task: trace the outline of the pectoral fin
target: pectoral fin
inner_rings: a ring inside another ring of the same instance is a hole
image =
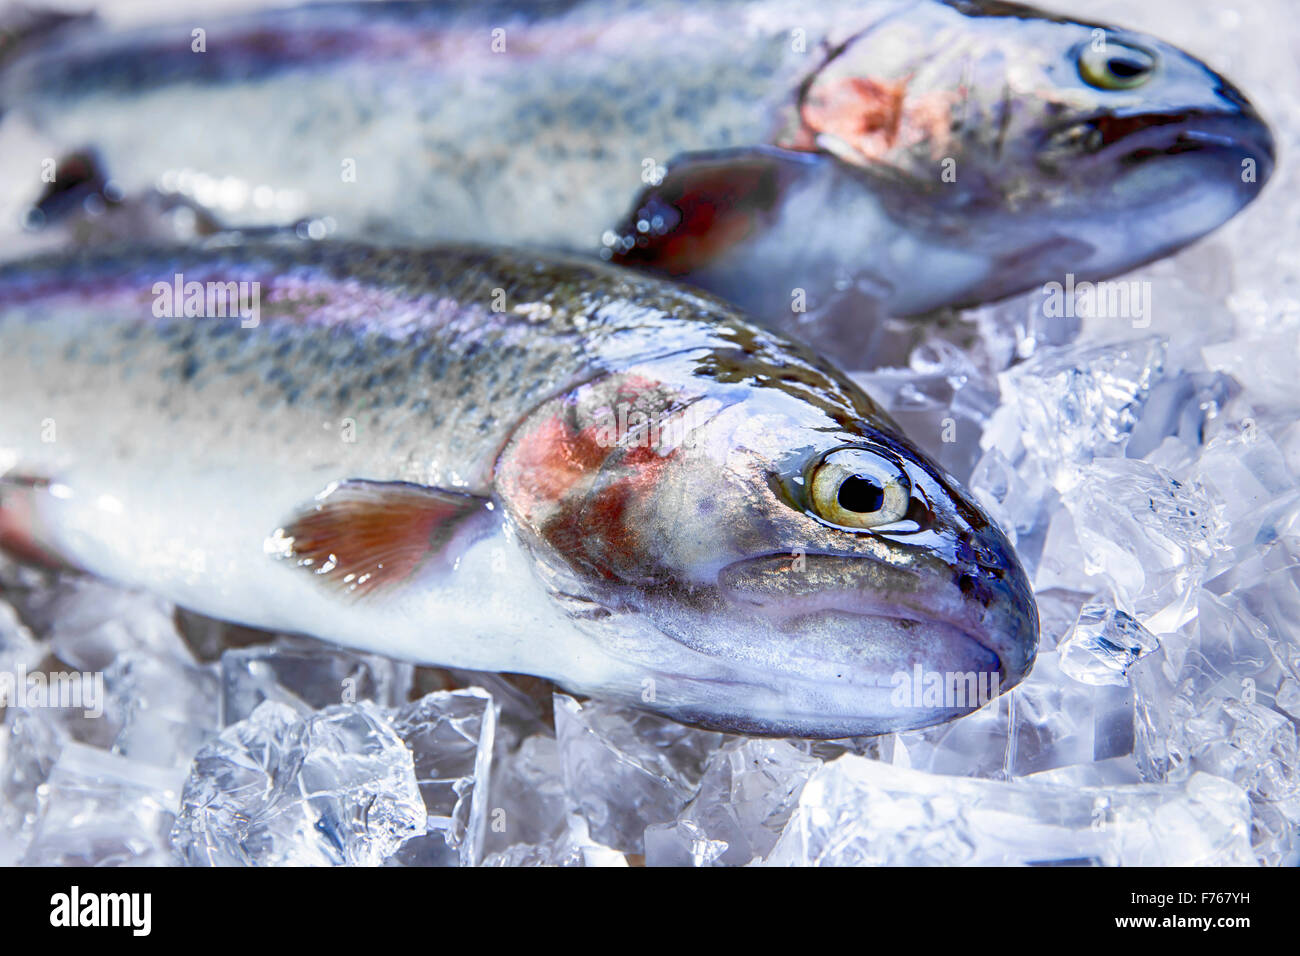
[[[611,261],[680,277],[701,270],[764,227],[778,211],[783,197],[795,182],[817,170],[828,158],[817,154],[765,146],[683,155],[670,162],[662,181],[643,190],[625,221],[615,230],[608,249]]]
[[[458,555],[489,526],[492,506],[486,498],[409,483],[351,480],[331,486],[267,538],[264,550],[274,558],[289,561],[339,590],[363,596],[400,584],[432,564],[452,568]]]
[[[69,154],[57,164],[54,177],[35,204],[29,227],[60,231],[68,245],[91,246],[127,242],[148,242],[173,243],[181,239],[233,241],[257,239],[302,241],[306,220],[260,225],[229,223],[216,210],[187,196],[152,188],[124,196],[108,189],[109,180],[95,151],[88,149]]]

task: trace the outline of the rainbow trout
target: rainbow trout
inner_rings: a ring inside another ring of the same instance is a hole
[[[914,446],[866,394],[816,355],[752,324],[721,301],[604,264],[452,246],[413,251],[324,243],[78,253],[0,266],[0,536],[10,550],[63,562],[225,620],[309,635],[418,662],[540,675],[576,692],[620,700],[702,726],[732,731],[831,738],[931,725],[963,714],[1023,679],[1037,652],[1037,609],[1008,541],[960,486]]]
[[[32,43],[0,72],[0,111],[41,128],[50,145],[13,168],[39,191],[40,156],[91,148],[117,194],[158,187],[190,198],[233,227],[315,218],[314,233],[520,244],[596,255],[688,280],[837,354],[852,354],[872,315],[907,315],[993,300],[1052,281],[1101,279],[1172,252],[1223,223],[1257,195],[1275,163],[1271,133],[1243,94],[1195,57],[1147,35],[1058,17],[998,0],[557,0],[534,3],[441,0],[322,5],[128,30],[71,26],[52,40]]]

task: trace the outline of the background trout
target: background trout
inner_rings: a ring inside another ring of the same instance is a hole
[[[333,4],[136,29],[72,25],[14,57],[0,74],[0,105],[10,122],[33,123],[48,138],[35,155],[11,157],[11,177],[40,189],[41,158],[89,148],[99,167],[73,162],[68,171],[130,195],[158,186],[196,201],[230,226],[265,225],[318,216],[317,233],[528,244],[598,255],[687,279],[840,355],[862,356],[873,314],[909,315],[992,300],[1074,274],[1080,280],[1104,278],[1175,250],[1221,224],[1257,195],[1273,169],[1273,138],[1244,95],[1202,62],[1147,35],[1060,18],[996,0],[690,0],[438,3]],[[65,180],[48,199],[66,206]]]
[[[0,268],[0,534],[9,548],[157,592],[206,614],[273,630],[294,631],[421,662],[543,675],[577,692],[611,697],[709,727],[769,734],[838,737],[932,724],[964,713],[1022,679],[1033,662],[1038,632],[1034,600],[1006,539],[951,478],[917,450],[858,387],[812,354],[750,324],[721,302],[607,266],[451,247],[414,252],[322,243],[50,257]]]

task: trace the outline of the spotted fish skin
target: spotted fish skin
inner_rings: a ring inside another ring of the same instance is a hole
[[[430,663],[527,673],[712,728],[831,738],[951,720],[983,702],[897,698],[900,673],[976,674],[1003,691],[1029,671],[1038,639],[1034,601],[1008,542],[958,484],[915,448],[871,399],[820,357],[751,323],[722,301],[599,263],[475,247],[389,248],[329,243],[80,252],[0,266],[0,541],[25,543],[93,574],[154,591],[205,614]],[[877,502],[819,493],[845,460],[876,482]],[[225,316],[185,290],[241,286],[257,296]]]
[[[94,147],[114,181],[128,194],[156,186],[163,173],[187,170],[247,186],[238,208],[223,207],[220,196],[204,197],[230,225],[275,224],[299,216],[332,216],[344,233],[380,232],[409,238],[524,243],[595,252],[644,182],[643,173],[683,152],[751,145],[769,140],[782,102],[817,60],[816,37],[807,52],[796,52],[768,12],[731,0],[713,4],[703,14],[690,3],[464,3],[393,2],[320,4],[215,20],[205,25],[205,53],[191,51],[191,23],[132,29],[68,31],[58,43],[38,44],[0,75],[0,107],[46,129],[54,142]],[[286,205],[258,206],[252,199],[258,185],[295,198]],[[817,36],[830,30],[827,17],[810,9],[799,21]]]
[[[268,225],[314,216],[346,235],[524,244],[599,256],[689,281],[833,354],[861,358],[872,318],[987,302],[1054,281],[1102,279],[1175,251],[1231,218],[1260,193],[1275,164],[1272,133],[1244,94],[1198,59],[1153,37],[994,0],[687,0],[343,4],[266,11],[207,23],[198,53],[191,23],[121,30],[72,29],[17,56],[0,71],[0,111],[48,136],[40,155],[15,159],[15,170],[38,169],[43,156],[91,148],[118,189],[130,195],[160,185],[182,191],[232,226]]]

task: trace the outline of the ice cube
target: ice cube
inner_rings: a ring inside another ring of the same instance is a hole
[[[1290,678],[1283,678],[1276,694],[1276,702],[1278,707],[1293,718],[1300,719],[1300,682]]]
[[[333,704],[370,700],[386,708],[403,704],[411,679],[411,666],[394,660],[303,639],[281,638],[273,644],[228,650],[221,656],[221,724],[227,726],[244,719],[264,700],[273,700],[290,706],[303,716]]]
[[[23,857],[23,865],[64,866],[175,865],[168,836],[174,821],[182,773],[155,768],[82,744],[70,742],[63,747],[46,780],[38,789],[39,809],[32,839]]]
[[[34,672],[28,676],[29,687],[38,676],[46,692],[29,707],[12,710],[8,729],[15,737],[14,760],[29,768],[16,774],[28,781],[18,789],[29,790],[45,778],[28,772],[35,766],[44,764],[46,771],[66,742],[84,743],[162,767],[184,767],[205,737],[216,730],[216,676],[176,657],[131,650],[122,652],[104,673],[84,673],[55,670]],[[29,753],[33,748],[49,755],[34,762]],[[13,793],[9,795],[28,812],[29,802]],[[5,773],[11,787],[16,786],[11,768]]]
[[[1184,639],[1183,646],[1196,651],[1203,661],[1205,671],[1237,681],[1235,692],[1245,692],[1245,678],[1263,680],[1275,657],[1285,657],[1286,635],[1271,630],[1250,608],[1251,589],[1242,592],[1220,597],[1203,589],[1198,598],[1198,613],[1192,642]],[[1260,582],[1266,589],[1269,581],[1278,582],[1282,577],[1272,577]]]
[[[1037,469],[1017,469],[998,448],[990,448],[977,462],[969,482],[969,488],[1010,539],[1023,563],[1027,555],[1035,561],[1042,548],[1051,507],[1054,503],[1055,493]],[[1033,561],[1025,567],[1032,577]]]
[[[481,865],[489,867],[625,867],[629,865],[626,856],[622,853],[593,841],[589,833],[585,819],[575,812],[565,820],[563,833],[553,840],[540,844],[516,844],[503,851],[489,855]]]
[[[36,641],[28,628],[24,625],[11,605],[0,598],[0,674],[15,674],[36,667],[44,654],[44,647]],[[0,715],[8,702],[0,695]]]
[[[170,837],[176,850],[190,865],[377,865],[392,856],[407,839],[425,832],[426,814],[410,752],[379,707],[368,701],[329,707],[304,719],[291,706],[266,700],[248,718],[230,726],[199,752],[184,787],[179,815]]]
[[[1041,650],[1030,674],[1021,685],[972,714],[948,724],[895,735],[896,746],[889,762],[897,766],[935,773],[996,778],[1020,777],[1054,769],[1130,755],[1134,747],[1133,700],[1126,688],[1088,686],[1070,679],[1061,671],[1057,652]]]
[[[1134,427],[1125,453],[1130,458],[1148,458],[1168,438],[1176,436],[1185,444],[1194,447],[1202,445],[1206,439],[1206,431],[1227,405],[1242,390],[1235,381],[1220,373],[1181,370],[1153,384],[1141,417]]]
[[[529,736],[540,733],[553,734],[553,698],[555,685],[546,679],[527,675],[491,673],[451,668],[444,671],[452,682],[452,686],[437,688],[445,690],[478,687],[490,694],[497,709],[497,738],[501,738],[503,731],[512,735],[515,744]]]
[[[1262,801],[1273,802],[1294,797],[1300,792],[1300,762],[1297,758],[1297,738],[1295,725],[1290,719],[1259,702],[1214,697],[1202,707],[1190,723],[1189,746],[1193,767],[1233,781]]]
[[[16,693],[22,693],[25,706],[11,707],[5,713],[11,727],[45,725],[56,744],[71,740],[106,749],[110,748],[122,725],[122,703],[108,691],[105,675],[97,673],[37,670],[27,673],[25,680],[15,683]]]
[[[1058,648],[1061,670],[1074,680],[1087,684],[1128,686],[1127,671],[1132,664],[1159,647],[1159,640],[1130,615],[1104,603],[1092,603],[1083,607],[1073,628]]]
[[[1153,336],[1116,344],[1044,350],[999,377],[1007,403],[1016,408],[1026,449],[1048,465],[1048,473],[1056,487],[1065,490],[1078,481],[1077,469],[1099,457],[1121,457],[1133,431],[1140,420],[1153,383],[1163,375],[1167,344],[1163,338]]]
[[[1009,776],[1019,777],[1059,768],[1089,764],[1098,761],[1131,757],[1134,745],[1133,698],[1127,687],[1092,686],[1074,681],[1065,673],[1060,653],[1046,652],[1040,655],[1029,678],[1013,691],[1008,703],[1013,738],[1008,763]]]
[[[1252,801],[1254,817],[1252,823],[1252,845],[1259,863],[1264,866],[1293,868],[1300,864],[1300,838],[1297,834],[1300,812],[1293,800],[1284,805],[1274,805],[1264,802]]]
[[[1124,756],[1059,767],[1025,776],[1024,781],[1079,788],[1086,787],[1107,787],[1134,784],[1143,782],[1135,761],[1131,753]]]
[[[897,766],[941,773],[999,776],[1006,774],[1010,739],[1010,695],[1001,695],[978,710],[956,721],[920,730],[895,733],[889,762]]]
[[[154,711],[138,710],[131,713],[114,741],[112,752],[131,759],[160,767],[188,767],[201,748],[218,733],[218,729],[175,719]]]
[[[1040,290],[963,312],[962,317],[975,323],[979,331],[980,351],[986,358],[986,368],[1001,370],[1011,365],[1013,361],[1030,357],[1040,350],[1067,345],[1079,335],[1082,325],[1079,316],[1052,315],[1043,307],[1044,297]]]
[[[1107,580],[1117,605],[1156,634],[1171,633],[1196,616],[1196,597],[1223,532],[1215,509],[1202,485],[1184,482],[1143,461],[1107,458],[1079,468],[1079,483],[1062,497],[1074,520],[1085,559],[1085,570]]]
[[[1242,383],[1249,383],[1251,400],[1281,411],[1300,411],[1300,391],[1296,389],[1295,368],[1296,347],[1294,331],[1280,331],[1272,333],[1253,334],[1218,343],[1206,344],[1202,349],[1203,360],[1209,369],[1225,373]]]
[[[709,757],[697,795],[673,823],[659,824],[646,828],[646,865],[744,865],[767,854],[779,836],[807,780],[823,763],[783,740],[745,739],[732,741]]]
[[[1055,588],[1037,591],[1034,596],[1039,613],[1040,627],[1040,649],[1045,650],[1058,649],[1060,644],[1073,630],[1083,606],[1095,596],[1086,592]]]
[[[1196,774],[1180,785],[1156,784],[1084,789],[1027,782],[1005,782],[933,775],[847,755],[821,768],[807,783],[789,823],[766,862],[770,865],[1009,865],[1083,863],[1106,865],[1249,865],[1256,862],[1249,843],[1251,812],[1246,794],[1234,784],[1209,774]]]
[[[131,651],[118,656],[104,676],[113,706],[121,715],[121,729],[114,740],[113,749],[117,753],[164,767],[188,767],[199,747],[218,732],[219,679],[212,669],[185,663],[173,657],[158,657]]]
[[[1300,677],[1300,567],[1290,560],[1283,567],[1269,568],[1262,564],[1244,563],[1240,568],[1248,572],[1242,580],[1228,582],[1232,575],[1225,575],[1213,582],[1217,588],[1221,582],[1233,584],[1224,600],[1230,602],[1241,625],[1235,629],[1232,640],[1250,653],[1252,663],[1273,656],[1292,677]]]
[[[1106,586],[1106,580],[1092,569],[1080,540],[1075,521],[1069,511],[1057,501],[1051,510],[1044,542],[1033,580],[1035,592],[1058,590],[1092,593]]]
[[[175,626],[174,606],[153,595],[121,588],[93,578],[66,577],[58,580],[52,590],[45,595],[38,629],[48,634],[53,652],[66,664],[83,671],[103,671],[122,653],[137,651],[156,656],[173,656],[194,663]]]
[[[494,739],[495,713],[492,697],[479,688],[432,693],[397,710],[392,717],[393,728],[413,754],[416,775],[427,813],[426,834],[407,841],[397,853],[397,861],[407,865],[475,865],[482,856],[488,815],[489,771]]]
[[[516,844],[543,844],[558,838],[562,833],[569,808],[557,742],[553,737],[533,735],[512,749],[506,741],[499,739],[491,774],[490,820],[487,830],[487,845],[490,852],[500,852]]]
[[[8,708],[2,732],[6,742],[4,763],[0,763],[0,827],[20,845],[25,845],[36,822],[38,804],[37,788],[46,781],[68,737],[67,731],[60,726],[50,711],[22,708]]]
[[[1137,733],[1136,757],[1145,780],[1179,780],[1198,770],[1228,778],[1248,792],[1256,815],[1255,850],[1261,861],[1291,859],[1300,818],[1300,772],[1295,721],[1282,711],[1281,700],[1292,663],[1288,657],[1290,642],[1253,614],[1237,592],[1220,598],[1203,590],[1196,627],[1134,666],[1132,676],[1136,699]],[[1266,581],[1253,587],[1268,594]]]
[[[699,824],[689,819],[680,818],[674,823],[654,824],[646,828],[644,838],[646,866],[711,866],[720,860],[728,847],[727,841],[710,839]]]
[[[1195,465],[1194,477],[1214,493],[1225,528],[1225,544],[1234,559],[1239,560],[1256,552],[1276,536],[1278,520],[1296,508],[1300,492],[1281,451],[1259,423],[1250,418],[1242,427],[1229,429],[1214,437],[1206,446]]]
[[[708,756],[722,744],[723,735],[689,728],[660,716],[596,700],[581,703],[566,695],[555,695],[556,731],[566,791],[572,804],[584,815],[593,838],[600,843],[628,853],[642,853],[645,828],[651,824],[671,822],[696,791]]]

